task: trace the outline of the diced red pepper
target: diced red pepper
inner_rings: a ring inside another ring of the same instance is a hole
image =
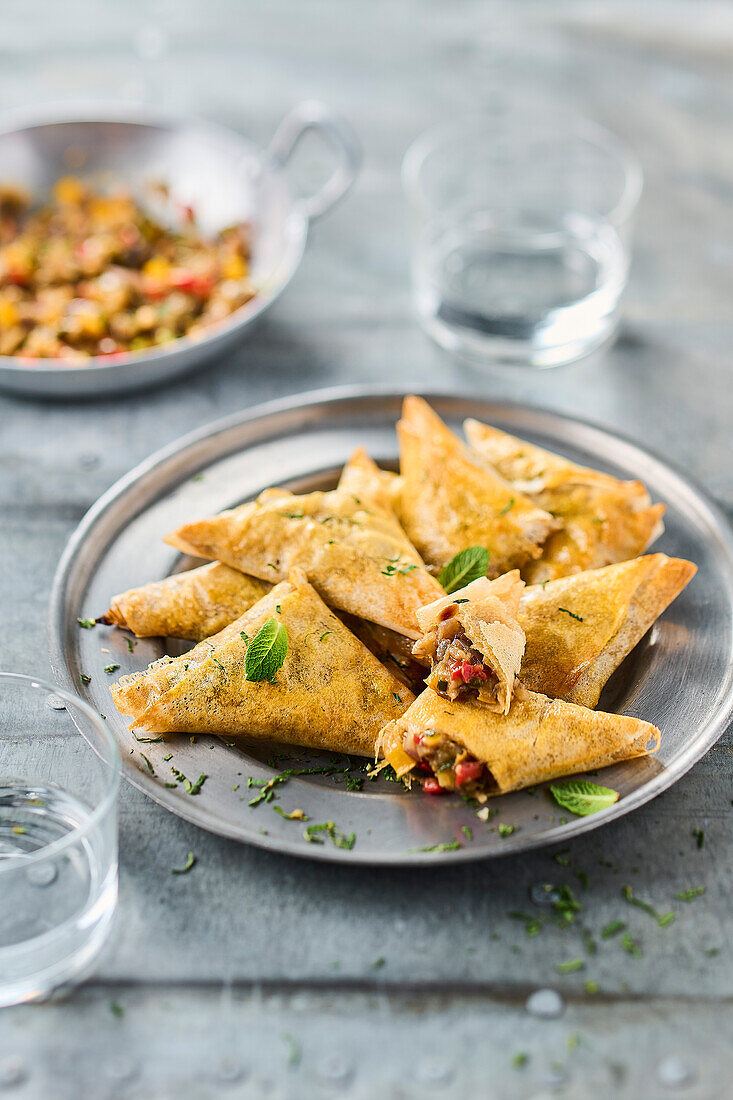
[[[212,278],[200,275],[187,269],[178,269],[174,268],[171,272],[169,282],[171,287],[203,297],[211,293],[215,282]]]
[[[438,783],[437,779],[433,777],[429,777],[424,780],[422,785],[423,787],[423,792],[427,794],[441,794],[444,792],[444,788]]]
[[[488,671],[480,664],[474,664],[467,661],[463,661],[452,670],[451,676],[451,680],[461,680],[467,684],[474,680],[486,680],[490,677]]]
[[[463,783],[479,779],[482,773],[484,766],[480,761],[464,761],[455,764],[455,778],[456,786],[460,787]]]

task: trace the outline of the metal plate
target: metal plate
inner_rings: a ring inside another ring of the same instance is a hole
[[[724,517],[687,478],[636,445],[591,424],[536,409],[447,396],[426,395],[441,416],[456,428],[470,415],[622,478],[642,478],[654,498],[667,504],[666,531],[653,549],[696,561],[699,573],[607,684],[600,706],[654,722],[664,732],[658,757],[605,768],[599,781],[620,791],[621,798],[612,808],[587,818],[564,817],[544,790],[517,793],[492,801],[500,812],[486,825],[458,796],[431,798],[379,780],[351,792],[337,776],[294,778],[277,790],[281,809],[303,808],[313,823],[330,821],[357,838],[353,850],[305,842],[302,825],[272,812],[272,803],[248,807],[247,778],[265,779],[290,765],[291,753],[270,767],[271,747],[229,746],[224,739],[180,737],[167,744],[138,744],[112,706],[104,665],[120,664],[117,676],[143,668],[166,651],[163,639],[142,639],[130,652],[126,634],[110,628],[80,629],[76,618],[101,615],[113,594],[168,574],[190,564],[160,538],[183,521],[234,505],[274,483],[301,490],[332,486],[349,452],[360,443],[382,464],[395,466],[397,447],[394,429],[403,395],[353,389],[326,391],[263,406],[192,434],[138,466],[98,501],[79,526],[61,560],[52,592],[49,632],[52,665],[58,682],[77,691],[105,715],[119,742],[125,778],[172,812],[210,831],[270,849],[306,857],[355,863],[394,865],[463,861],[510,853],[564,841],[624,815],[664,791],[699,759],[723,733],[733,712],[733,535]],[[204,772],[209,776],[197,797],[163,784],[171,781],[171,765],[193,780]],[[462,847],[437,853],[419,850],[455,839]],[[498,822],[516,826],[512,836],[500,838]],[[155,774],[149,772],[140,750],[148,757]],[[472,840],[461,831],[469,825]]]

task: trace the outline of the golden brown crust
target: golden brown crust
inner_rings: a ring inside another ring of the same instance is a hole
[[[302,568],[323,599],[330,605],[416,639],[419,635],[415,614],[418,607],[442,594],[442,589],[428,571],[391,511],[387,512],[372,501],[357,502],[353,494],[339,489],[299,496],[275,489],[262,493],[257,500],[209,518],[187,523],[164,540],[184,552],[220,560],[248,574],[275,582],[285,579],[292,568]]]
[[[662,517],[666,507],[661,504],[652,505],[646,489],[640,481],[625,482],[606,474],[579,465],[485,424],[469,419],[464,426],[469,443],[516,489],[526,494],[540,507],[551,513],[562,527],[546,540],[539,560],[527,563],[522,574],[528,584],[537,584],[573,573],[629,559],[643,552],[663,530]]]
[[[270,589],[272,585],[217,562],[213,562],[122,593],[114,597],[104,618],[107,622],[130,631],[139,637],[160,636],[198,641],[217,633],[256,602]]]
[[[343,468],[338,484],[338,488],[359,498],[365,497],[374,501],[387,511],[393,511],[398,517],[401,486],[401,478],[391,471],[383,470],[373,461],[364,448],[359,447],[355,450]]]
[[[541,555],[541,544],[556,526],[555,521],[525,496],[510,486],[480,457],[472,454],[422,399],[412,396],[405,399],[402,418],[397,427],[400,449],[400,466],[403,482],[401,501],[401,518],[407,532],[428,565],[437,571],[442,568],[460,551],[471,546],[485,546],[491,553],[487,576],[496,577]]]
[[[326,606],[297,570],[289,581],[281,583],[224,630],[178,658],[163,658],[144,671],[122,679],[110,689],[119,712],[133,717],[133,727],[150,734],[203,733],[281,740],[297,745],[372,756],[378,731],[388,721],[400,715],[415,696],[388,672]],[[246,650],[259,629],[273,616],[287,628],[288,653],[273,682],[248,682],[245,675]]]
[[[696,573],[696,567],[687,561],[656,554],[572,575],[525,589],[521,599],[518,618],[526,633],[526,647],[520,675],[523,684],[532,690],[587,706],[595,706],[605,683],[624,658]]]
[[[634,718],[594,711],[528,691],[515,695],[508,715],[497,714],[475,699],[451,703],[427,689],[399,719],[394,720],[380,734],[378,750],[381,755],[402,744],[406,733],[437,733],[465,748],[473,757],[486,765],[497,787],[488,793],[501,794],[567,775],[600,768],[657,750],[661,734],[652,724]]]

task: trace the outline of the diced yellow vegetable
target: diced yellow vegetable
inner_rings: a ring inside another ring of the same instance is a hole
[[[53,189],[54,198],[62,205],[77,205],[81,203],[85,195],[85,191],[84,187],[80,181],[74,177],[63,177],[56,182]]]
[[[226,257],[222,264],[222,273],[225,278],[235,280],[243,278],[247,274],[248,268],[242,256],[238,254],[233,254]]]
[[[386,759],[393,768],[398,777],[405,775],[415,767],[416,762],[401,746],[397,746],[386,753]]]

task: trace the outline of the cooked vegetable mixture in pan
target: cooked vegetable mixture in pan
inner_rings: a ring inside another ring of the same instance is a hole
[[[184,335],[193,336],[212,323],[220,322],[257,293],[249,277],[250,229],[245,223],[226,228],[213,239],[205,239],[197,229],[192,208],[178,207],[175,229],[156,221],[125,189],[102,192],[71,176],[56,181],[50,202],[32,210],[28,195],[16,188],[0,185],[0,354],[63,359],[76,363],[97,355],[114,355],[163,345]],[[157,186],[157,202],[172,205],[164,187]]]

